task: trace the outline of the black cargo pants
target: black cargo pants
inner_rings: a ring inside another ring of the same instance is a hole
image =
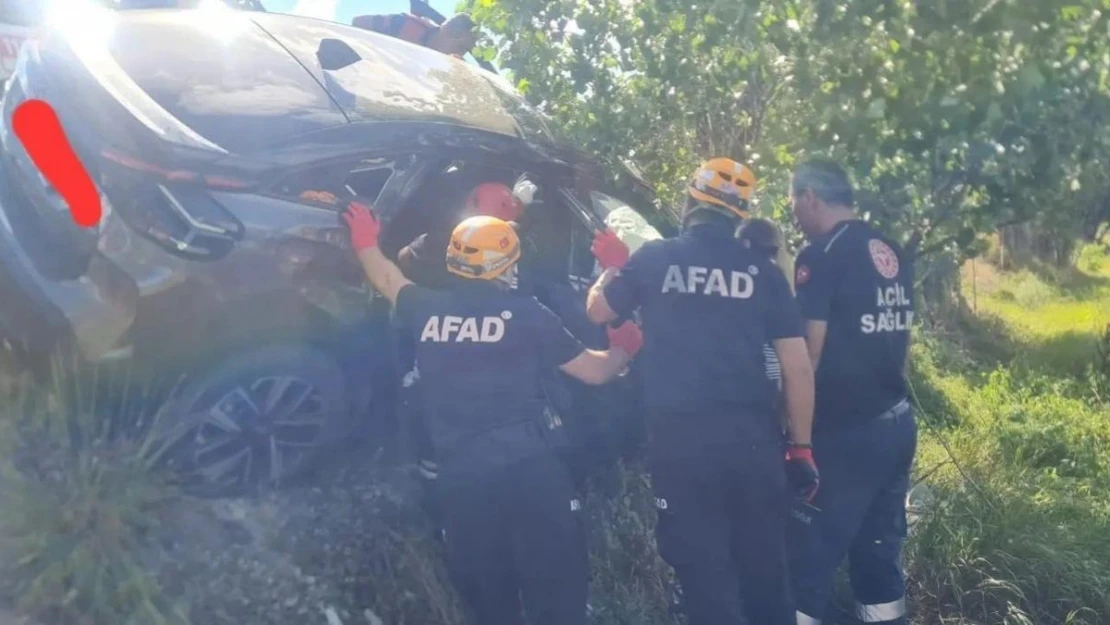
[[[783,447],[770,414],[746,438],[733,431],[717,433],[704,431],[695,441],[689,433],[669,435],[653,427],[649,461],[658,514],[657,541],[661,556],[673,567],[681,589],[683,608],[691,625],[795,625],[795,612],[790,594],[785,536],[790,501],[786,484]],[[698,428],[700,419],[694,416],[682,418],[688,428]]]
[[[585,625],[588,575],[587,552],[579,502],[566,467],[555,453],[547,451],[493,470],[479,473],[457,471],[451,462],[442,463],[438,484],[445,528],[448,566],[457,589],[471,610],[475,625],[521,625],[521,599],[530,625]]]

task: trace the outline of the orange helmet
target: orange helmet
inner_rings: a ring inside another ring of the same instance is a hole
[[[453,230],[446,254],[447,272],[466,278],[488,280],[499,279],[511,280],[512,274],[510,270],[521,256],[521,248],[518,236],[512,226],[504,220],[488,216],[475,216],[464,220]]]
[[[746,220],[750,215],[748,208],[756,182],[753,172],[746,166],[728,158],[714,158],[705,162],[695,173],[688,189],[689,196],[698,203],[712,205],[726,209],[733,215]]]
[[[520,217],[520,205],[510,188],[503,184],[490,182],[481,184],[474,188],[468,196],[466,202],[466,209],[469,214],[473,214],[493,217],[506,221],[514,221]]]

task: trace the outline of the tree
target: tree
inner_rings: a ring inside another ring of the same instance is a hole
[[[840,160],[856,175],[863,211],[919,254],[965,255],[976,250],[978,235],[1007,223],[1035,221],[1041,231],[1062,238],[1094,233],[1110,212],[1110,182],[1107,178],[1110,48],[1105,10],[1110,0],[1073,0],[1067,5],[1016,0],[861,0],[857,2],[787,0],[772,4],[749,0],[689,3],[672,0],[469,0],[463,4],[494,37],[484,52],[510,71],[520,89],[578,143],[604,156],[633,158],[657,185],[665,202],[676,202],[691,170],[706,157],[725,155],[750,163],[762,180],[763,211],[784,218],[785,181],[797,159],[819,154]]]

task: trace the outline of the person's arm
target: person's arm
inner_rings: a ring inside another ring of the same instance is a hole
[[[399,268],[384,256],[378,246],[378,237],[380,230],[380,224],[370,210],[356,202],[352,202],[344,216],[350,229],[351,242],[366,275],[371,284],[395,306],[397,297],[402,288],[412,283],[402,273]]]
[[[591,321],[596,324],[603,324],[611,322],[620,316],[613,310],[606,297],[605,290],[620,271],[616,269],[607,269],[601,275],[597,281],[588,291],[586,305],[586,312]]]
[[[807,320],[805,325],[806,329],[806,344],[808,357],[814,370],[819,366],[827,331],[827,322],[823,320]]]
[[[604,384],[621,373],[642,346],[642,335],[638,327],[633,322],[626,322],[618,328],[608,328],[609,350],[590,350],[583,347],[580,341],[569,333],[558,317],[550,310],[537,302],[540,317],[534,333],[541,342],[545,365],[557,367],[568,375],[590,385]]]
[[[788,425],[792,445],[805,446],[810,445],[813,420],[815,387],[814,370],[808,354],[801,313],[783,273],[776,268],[771,267],[759,273],[765,277],[768,295],[763,312],[765,326],[779,362]]]
[[[422,234],[399,251],[397,255],[397,266],[405,275],[412,275],[412,271],[427,244],[427,234]]]
[[[601,385],[615,377],[626,368],[630,358],[628,354],[621,349],[615,348],[603,351],[586,349],[572,360],[560,366],[562,371],[584,383],[592,385]]]
[[[611,231],[601,231],[595,237],[591,249],[603,269],[603,273],[588,292],[586,309],[588,317],[596,324],[605,324],[632,313],[640,305],[636,284],[642,257],[639,253],[630,257],[628,247]]]
[[[806,341],[798,336],[774,340],[773,345],[780,362],[785,404],[786,416],[791,443],[797,445],[810,445],[813,420],[815,385],[813,369],[806,350]]]

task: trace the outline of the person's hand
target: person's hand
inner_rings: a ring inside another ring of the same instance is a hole
[[[627,321],[618,327],[607,326],[606,328],[609,341],[610,349],[616,348],[620,349],[626,353],[630,360],[634,358],[640,350],[643,344],[643,338],[642,333],[638,325],[631,321]]]
[[[807,503],[811,503],[819,488],[819,473],[812,454],[812,449],[807,446],[790,445],[787,450],[786,457],[786,468],[788,483],[797,498]]]
[[[352,247],[357,254],[365,249],[377,247],[380,230],[380,224],[370,208],[358,202],[351,201],[344,217],[349,227]]]
[[[612,268],[621,269],[627,262],[630,255],[629,249],[617,236],[612,230],[603,230],[596,234],[591,246],[591,251],[604,271]]]

